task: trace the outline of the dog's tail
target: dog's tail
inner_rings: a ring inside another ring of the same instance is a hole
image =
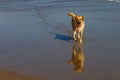
[[[68,16],[71,16],[72,18],[76,16],[73,12],[68,12]]]

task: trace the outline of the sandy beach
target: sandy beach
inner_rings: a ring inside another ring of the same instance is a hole
[[[84,0],[86,1],[78,0],[73,1],[71,0],[21,0],[7,1],[1,0],[0,5],[0,80],[11,80],[10,77],[13,80],[120,80],[119,72],[120,74],[120,60],[119,56],[120,50],[119,51],[120,45],[120,35],[119,37],[120,31],[120,2],[110,1],[110,2],[103,0]],[[74,47],[77,45],[73,42],[72,35],[71,18],[67,14],[70,10],[77,14],[85,16],[85,28],[83,38],[83,44],[81,45],[77,44],[81,51],[75,51]],[[81,55],[84,59],[84,71],[76,70],[76,65],[69,61],[73,58],[73,51]]]
[[[42,80],[42,79],[35,77],[34,77],[30,75],[25,75],[12,71],[1,69],[0,70],[0,79],[3,80]]]

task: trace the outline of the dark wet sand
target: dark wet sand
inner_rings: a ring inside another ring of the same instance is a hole
[[[79,1],[59,1],[45,2],[40,1],[20,2],[10,2],[8,6],[9,2],[5,4],[0,7],[0,68],[1,66],[0,73],[0,78],[3,78],[2,74],[8,78],[16,77],[12,80],[24,80],[27,76],[25,75],[32,75],[27,79],[32,80],[31,76],[35,76],[49,80],[119,80],[120,78],[119,74],[120,70],[120,60],[119,56],[120,50],[119,51],[120,45],[120,36],[119,38],[120,30],[120,14],[119,16],[120,8],[120,3],[108,2],[99,2]],[[77,51],[72,47],[76,46],[71,38],[72,35],[71,18],[67,16],[67,11],[72,11],[78,14],[85,16],[85,29],[83,38],[83,42],[82,46],[79,46]],[[81,62],[84,62],[84,70],[74,67],[79,66],[75,62],[75,60],[81,60]],[[73,62],[69,61],[73,59],[71,58],[74,57]],[[78,57],[76,53],[83,55],[78,55]],[[78,58],[80,56],[83,58]]]
[[[35,77],[29,76],[31,75],[27,76],[29,75],[24,75],[16,72],[3,69],[0,69],[0,80],[42,80],[42,79]]]

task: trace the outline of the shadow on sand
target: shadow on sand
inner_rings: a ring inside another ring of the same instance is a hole
[[[51,35],[55,35],[54,39],[62,40],[65,41],[70,42],[74,39],[72,37],[67,35],[55,33],[50,33]]]

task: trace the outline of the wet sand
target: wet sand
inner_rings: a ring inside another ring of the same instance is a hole
[[[119,80],[120,78],[119,74],[120,70],[119,68],[120,66],[119,60],[120,52],[119,50],[120,46],[120,36],[119,38],[120,30],[120,14],[119,16],[120,8],[120,3],[110,2],[106,2],[76,1],[47,1],[46,2],[37,0],[38,1],[29,1],[24,2],[24,1],[19,2],[15,2],[10,2],[6,3],[0,7],[0,68],[1,66],[0,74],[11,77],[13,76],[17,77],[17,76],[24,80],[21,76],[31,75],[46,79],[47,80]],[[67,16],[67,11],[72,11],[78,14],[85,16],[85,29],[83,39],[83,43],[81,47],[78,43],[78,49],[74,49],[75,44],[71,37],[72,35],[71,18]],[[75,60],[79,60],[85,65],[82,65],[81,69],[76,68]],[[82,55],[76,55],[80,53]],[[73,63],[71,61],[73,57]],[[84,68],[81,72],[81,70],[84,66]],[[14,72],[18,72],[15,75]]]
[[[0,80],[42,80],[42,79],[35,77],[30,76],[21,74],[16,72],[2,69],[0,69]]]

